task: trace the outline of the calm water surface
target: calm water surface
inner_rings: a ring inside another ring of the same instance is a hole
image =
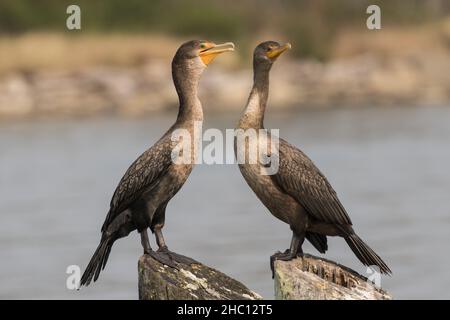
[[[137,261],[142,251],[137,233],[116,242],[106,268],[96,284],[77,292],[66,290],[66,266],[76,264],[85,267],[99,241],[99,230],[108,209],[109,201],[115,187],[129,164],[146,148],[156,141],[171,123],[174,117],[168,115],[137,120],[115,119],[68,120],[43,120],[0,124],[0,298],[137,299]],[[280,128],[280,135],[303,149],[326,174],[346,207],[360,236],[387,261],[394,273],[392,277],[382,277],[382,285],[397,298],[450,298],[448,267],[449,263],[450,225],[449,193],[450,189],[450,108],[427,108],[351,109],[327,111],[301,111],[296,114],[276,115],[269,110],[266,119],[267,127]],[[168,205],[165,232],[170,249],[195,258],[238,279],[268,299],[274,296],[268,261],[269,255],[288,246],[291,234],[288,227],[271,216],[248,188],[235,165],[198,165],[187,183]],[[327,257],[349,266],[364,274],[364,269],[342,239],[330,238]],[[208,116],[206,109],[205,127],[234,128],[238,114]],[[304,251],[317,254],[311,246],[305,245]]]

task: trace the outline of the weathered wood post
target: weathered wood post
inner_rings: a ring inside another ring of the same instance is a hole
[[[317,299],[321,300],[342,299],[383,300],[392,298],[388,293],[376,287],[364,277],[346,267],[331,261],[305,254],[304,258],[298,258],[291,261],[275,261],[275,298],[285,300],[306,300]],[[221,272],[200,263],[189,265],[180,264],[177,269],[166,266],[147,255],[143,255],[139,260],[138,266],[139,278],[139,300],[216,300],[239,299],[261,299],[263,298],[238,281],[229,277]]]
[[[303,258],[298,258],[288,262],[282,261],[275,261],[275,274],[274,278],[275,284],[275,298],[283,300],[387,300],[392,298],[388,293],[377,287],[355,271],[331,261],[310,255],[305,254]]]
[[[139,300],[226,300],[230,299],[239,300],[250,300],[263,299],[260,295],[250,290],[243,284],[214,269],[200,263],[191,265],[178,264],[178,270],[164,265],[147,255],[142,255],[138,262],[139,282]]]

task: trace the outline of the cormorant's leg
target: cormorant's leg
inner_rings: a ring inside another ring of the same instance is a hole
[[[144,230],[140,232],[141,238],[141,243],[143,247],[144,251],[144,254],[150,254],[150,253],[152,250],[149,240],[148,235],[147,229]]]
[[[297,257],[298,256],[303,256],[302,246],[304,239],[304,235],[300,236],[293,232],[290,248],[288,249],[284,252],[277,252],[270,257],[270,265],[272,273],[272,278],[274,278],[274,264],[275,260],[289,261]]]
[[[165,241],[162,232],[162,228],[160,227],[158,227],[154,229],[155,233],[157,244],[159,248],[158,250],[162,250],[162,248],[166,248],[167,250],[167,244],[166,246]]]
[[[170,251],[165,243],[165,241],[162,232],[162,227],[160,226],[155,226],[154,230],[156,238],[157,243],[159,247],[157,252],[161,255],[167,255],[168,258],[172,260],[181,264],[191,265],[192,264],[198,264],[198,262],[197,261],[193,259],[177,253]]]
[[[158,252],[153,251],[150,245],[147,229],[145,229],[140,232],[141,238],[141,243],[144,249],[144,254],[148,254],[149,255],[154,259],[161,263],[173,268],[176,268],[176,265],[168,256],[159,254]]]

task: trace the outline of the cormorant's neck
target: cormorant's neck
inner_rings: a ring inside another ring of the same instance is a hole
[[[269,76],[271,65],[262,65],[258,66],[254,66],[254,81],[252,89],[249,96],[246,108],[240,122],[240,126],[254,128],[258,129],[263,128],[264,122],[264,117],[265,109],[267,104],[269,89]]]
[[[186,64],[178,64],[175,62],[172,63],[172,75],[174,83],[179,99],[179,110],[177,118],[177,122],[190,121],[203,121],[203,116],[202,105],[197,95],[198,91],[198,84],[200,79],[201,73],[200,67],[197,67]]]

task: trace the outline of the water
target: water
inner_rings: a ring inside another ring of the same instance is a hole
[[[155,142],[174,119],[168,115],[137,120],[115,119],[67,120],[42,120],[0,124],[0,210],[2,217],[0,228],[0,298],[137,299],[137,261],[141,253],[139,237],[135,233],[117,242],[113,249],[108,265],[97,283],[78,292],[66,290],[66,266],[76,264],[85,267],[99,241],[99,229],[105,217],[112,192],[128,165],[148,146]],[[382,277],[382,285],[397,298],[450,298],[448,273],[450,234],[449,196],[450,184],[450,125],[450,108],[379,108],[324,111],[300,111],[296,114],[276,115],[268,109],[266,126],[281,129],[280,135],[300,147],[310,156],[328,177],[347,209],[360,236],[387,261],[394,273],[392,277]],[[273,297],[273,283],[270,277],[268,258],[274,251],[287,248],[290,240],[289,227],[271,216],[248,188],[235,165],[196,166],[187,183],[168,206],[165,233],[168,244],[174,250],[197,259],[238,279],[267,298]],[[330,238],[328,257],[364,273],[364,269],[342,239]],[[233,128],[237,115],[207,115],[205,127]],[[305,245],[305,251],[317,254],[311,246]]]

